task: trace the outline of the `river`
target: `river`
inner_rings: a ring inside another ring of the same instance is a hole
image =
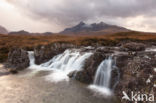
[[[58,82],[59,83],[55,83],[48,81],[46,81],[44,77],[50,73],[47,71],[42,71],[34,72],[31,70],[27,69],[23,71],[22,71],[15,75],[10,74],[2,75],[0,77],[0,103],[118,103],[111,99],[105,99],[104,97],[97,94],[88,89],[88,85],[86,85],[74,80]],[[0,69],[1,69],[0,74],[2,74],[2,66]]]

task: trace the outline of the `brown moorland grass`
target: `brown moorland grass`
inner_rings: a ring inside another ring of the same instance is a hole
[[[134,41],[147,42],[152,42],[150,41],[156,42],[156,34],[148,33],[135,32],[131,31],[133,32],[124,32],[107,35],[90,35],[92,36],[87,35],[83,36],[63,35],[37,35],[1,35],[0,33],[0,62],[5,62],[7,58],[8,53],[11,48],[16,47],[24,48],[27,50],[33,50],[34,47],[41,45],[45,45],[50,44],[56,42],[63,42],[72,43],[76,45],[82,45],[87,46],[91,45],[94,46],[98,44],[99,45],[107,46],[106,45],[114,46],[120,42],[126,40]]]

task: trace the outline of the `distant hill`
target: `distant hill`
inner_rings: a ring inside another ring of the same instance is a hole
[[[0,34],[8,34],[8,30],[5,28],[1,26],[0,27]]]
[[[50,35],[54,33],[50,32],[40,33],[31,33],[27,31],[22,30],[20,31],[16,31],[7,33],[10,35]]]
[[[18,34],[23,35],[32,35],[28,32],[23,30],[19,31],[17,31],[9,32],[9,35],[20,35]]]
[[[88,35],[89,34],[107,34],[121,32],[126,32],[131,31],[127,29],[119,26],[114,25],[110,25],[103,22],[90,24],[87,24],[83,22],[80,22],[79,24],[73,27],[65,29],[65,30],[59,33],[64,34],[75,34],[79,35],[84,34]]]

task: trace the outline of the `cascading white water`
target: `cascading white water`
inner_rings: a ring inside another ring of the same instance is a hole
[[[110,58],[106,59],[103,61],[102,62],[99,66],[96,72],[94,83],[96,85],[102,87],[109,88],[110,86],[111,73],[112,69],[112,57],[108,57]]]
[[[30,66],[35,65],[35,63],[34,52],[30,51],[28,51],[30,63]]]
[[[95,76],[93,85],[92,85],[88,87],[95,91],[97,91],[105,95],[111,95],[110,84],[111,76],[111,72],[113,68],[113,64],[114,66],[113,62],[112,57],[111,55],[110,57],[102,61],[102,63],[98,66]]]
[[[76,49],[74,50],[66,50],[65,52],[54,57],[52,59],[47,62],[40,65],[36,65],[34,62],[35,58],[34,60],[33,52],[29,52],[30,63],[30,67],[28,67],[32,69],[43,70],[49,70],[54,72],[52,74],[47,76],[46,79],[49,80],[56,82],[63,80],[67,80],[69,79],[67,75],[71,72],[74,71],[78,71],[82,70],[85,60],[91,56],[93,54],[89,52],[87,53],[80,53],[78,49],[77,51]]]

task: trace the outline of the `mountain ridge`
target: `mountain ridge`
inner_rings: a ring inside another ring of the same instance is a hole
[[[8,34],[8,30],[4,27],[0,25],[0,34]]]
[[[48,32],[40,33],[33,33],[23,30],[19,30],[21,31],[14,31],[7,33],[10,35],[49,35],[54,34],[52,32]]]
[[[102,34],[103,31],[103,34],[111,33],[122,32],[126,32],[131,30],[126,29],[126,28],[114,25],[107,24],[103,22],[97,23],[87,24],[83,22],[80,22],[79,24],[70,28],[67,28],[65,29],[61,32],[59,33],[64,34],[80,34],[87,33],[91,33],[96,34],[94,33]]]

